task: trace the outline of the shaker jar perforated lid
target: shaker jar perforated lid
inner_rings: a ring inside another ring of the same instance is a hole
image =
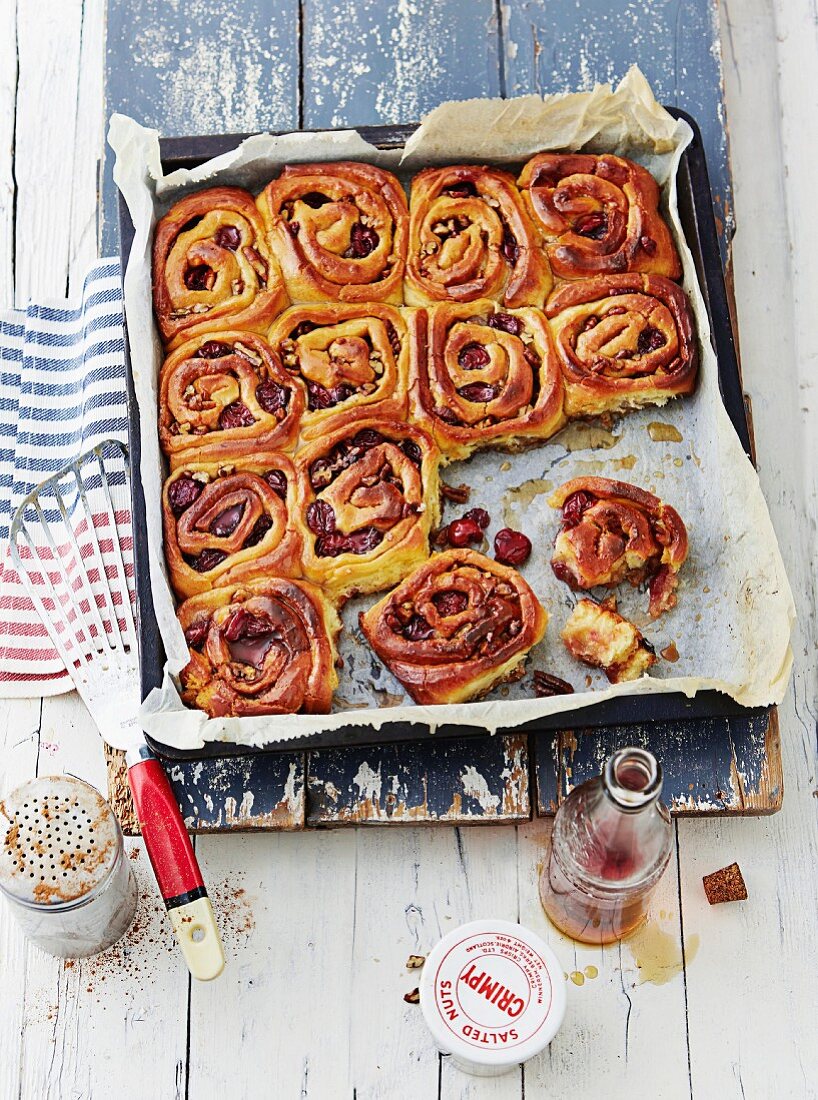
[[[101,888],[115,867],[121,844],[119,825],[109,805],[93,787],[69,775],[36,778],[18,787],[0,801],[0,889],[15,902],[28,907],[67,908],[82,903]]]
[[[478,1073],[494,1066],[498,1069],[525,1061],[543,1050],[554,1037],[564,1018],[566,996],[563,969],[552,950],[537,936],[519,924],[498,920],[479,920],[459,927],[438,943],[426,960],[421,980],[420,1001],[425,1019],[439,1047],[452,1055],[465,1068]]]

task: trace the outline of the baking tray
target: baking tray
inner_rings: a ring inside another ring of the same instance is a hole
[[[752,459],[750,435],[713,209],[713,200],[699,126],[691,116],[676,107],[666,107],[671,116],[684,119],[692,127],[693,139],[681,158],[677,179],[679,217],[692,255],[708,313],[714,349],[718,358],[719,385],[723,403],[744,449]],[[691,699],[679,693],[661,693],[613,699],[582,708],[575,725],[585,728],[736,716],[748,717],[765,714],[769,708],[746,709],[721,692],[701,691]],[[180,750],[148,739],[159,754],[170,759],[199,759],[261,752],[419,740],[432,734],[428,727],[408,722],[392,722],[380,727],[346,727],[253,748],[217,741],[195,750]],[[161,683],[165,656],[152,603],[143,489],[138,476],[131,479],[142,698]],[[160,139],[160,153],[163,170],[189,169],[233,149],[250,134],[236,134]],[[380,148],[401,148],[418,126],[414,124],[354,127],[366,141]],[[140,467],[139,412],[134,393],[126,326],[125,346],[130,450],[134,472]],[[570,715],[562,712],[499,733],[551,731],[571,727]],[[119,200],[120,254],[123,272],[133,239],[133,225],[121,194]],[[484,727],[438,725],[434,735],[439,738],[485,735]]]

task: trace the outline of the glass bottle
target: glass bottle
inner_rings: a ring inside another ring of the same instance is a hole
[[[650,895],[667,867],[672,848],[672,827],[669,812],[659,800],[662,784],[661,766],[648,750],[628,746],[610,755],[601,775],[574,789],[556,813],[549,860],[540,877],[540,897],[547,916],[563,933],[583,943],[606,944],[630,934],[645,920]]]

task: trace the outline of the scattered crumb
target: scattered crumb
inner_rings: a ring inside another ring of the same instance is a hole
[[[422,956],[413,954],[409,956],[405,965],[407,969],[416,969],[422,967],[425,962],[425,956]]]
[[[418,1004],[420,1000],[419,988],[417,987],[410,992],[405,994],[403,998],[406,1003],[413,1004]]]
[[[707,899],[711,905],[733,901],[746,900],[748,895],[745,883],[738,863],[734,862],[730,865],[703,877],[703,884]]]

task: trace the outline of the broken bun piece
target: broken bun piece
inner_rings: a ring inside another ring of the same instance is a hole
[[[571,655],[591,666],[601,668],[612,683],[635,680],[646,674],[657,659],[653,648],[636,627],[610,607],[600,605],[584,597],[576,605],[561,634],[562,640]]]

